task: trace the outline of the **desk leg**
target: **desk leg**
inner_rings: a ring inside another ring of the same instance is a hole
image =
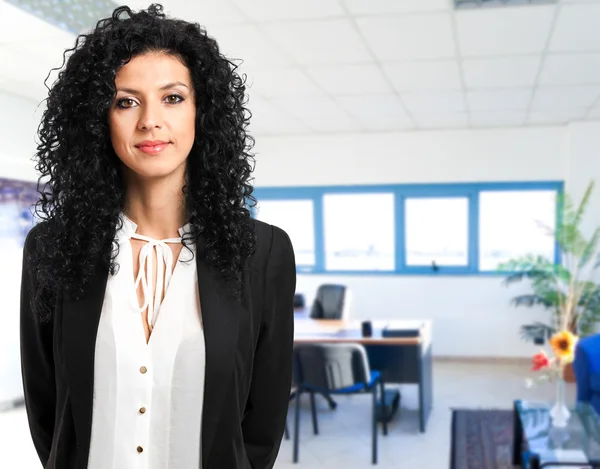
[[[433,392],[432,385],[433,378],[431,346],[429,344],[424,350],[422,344],[419,348],[419,371],[419,381],[418,385],[419,389],[419,414],[420,432],[423,433],[426,431],[426,426],[433,404]]]
[[[513,466],[517,466],[522,464],[522,452],[523,430],[517,408],[517,403],[516,400],[513,404],[513,449],[512,462]]]

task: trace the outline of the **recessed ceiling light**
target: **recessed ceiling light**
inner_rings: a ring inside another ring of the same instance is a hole
[[[469,9],[485,7],[505,7],[527,5],[537,5],[556,4],[558,0],[454,0],[455,8],[458,9]]]

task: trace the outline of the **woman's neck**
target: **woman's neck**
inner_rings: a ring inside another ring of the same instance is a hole
[[[128,178],[127,187],[123,212],[129,218],[138,225],[137,233],[157,239],[179,237],[178,229],[184,225],[186,221],[185,199],[182,191],[183,181],[175,183],[168,178],[152,180],[141,180],[137,178]]]

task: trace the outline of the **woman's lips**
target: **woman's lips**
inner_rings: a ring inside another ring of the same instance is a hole
[[[136,147],[141,151],[147,154],[157,154],[164,150],[169,144],[168,141],[167,143],[151,144],[145,144],[137,145]]]

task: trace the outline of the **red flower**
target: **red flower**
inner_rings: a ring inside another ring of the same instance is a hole
[[[548,367],[550,363],[548,358],[545,352],[543,351],[533,356],[532,365],[532,370],[535,371]]]

